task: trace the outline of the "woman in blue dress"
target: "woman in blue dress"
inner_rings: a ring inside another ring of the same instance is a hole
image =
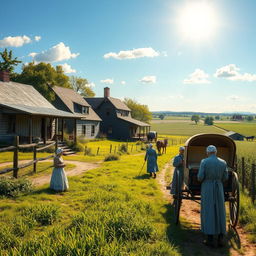
[[[65,165],[62,157],[63,151],[61,148],[58,148],[56,152],[56,156],[54,158],[54,167],[51,178],[50,184],[50,188],[56,191],[60,192],[67,191],[69,187],[69,186],[65,171],[64,169]]]
[[[149,144],[149,149],[147,149],[145,157],[145,161],[147,161],[147,172],[151,175],[149,176],[154,176],[152,177],[156,178],[156,172],[158,171],[157,158],[157,154],[155,149],[153,149],[153,145],[151,144]]]

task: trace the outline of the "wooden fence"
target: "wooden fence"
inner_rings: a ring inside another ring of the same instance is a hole
[[[53,146],[55,146],[55,150],[57,148],[58,142],[59,141],[55,141],[45,145],[41,147],[37,143],[27,144],[19,144],[19,136],[16,136],[14,141],[14,145],[12,146],[7,147],[3,148],[0,148],[0,152],[6,152],[13,151],[13,167],[11,168],[7,168],[0,171],[0,175],[3,174],[14,171],[13,172],[13,176],[14,178],[18,178],[18,174],[19,170],[33,165],[33,172],[35,173],[37,170],[37,163],[51,158],[55,156],[53,154],[43,158],[37,158],[37,152],[44,150]],[[30,161],[24,164],[19,164],[19,150],[23,149],[27,149],[32,147],[33,151],[33,160]]]
[[[237,165],[238,174],[242,189],[242,191],[248,191],[249,195],[250,196],[253,203],[255,202],[256,194],[256,171],[255,164],[250,162],[249,160],[243,157],[239,159],[238,160],[238,167]]]

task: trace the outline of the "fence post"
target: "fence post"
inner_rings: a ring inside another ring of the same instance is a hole
[[[100,147],[98,147],[97,152],[97,156],[99,153]]]
[[[131,153],[133,150],[133,143],[131,147]]]
[[[254,203],[255,199],[255,164],[252,164],[251,175],[251,180],[252,178],[251,183],[251,195],[252,203]]]
[[[242,171],[241,169],[242,173],[242,191],[244,191],[245,183],[245,160],[243,156],[242,159],[242,166],[241,167]]]
[[[37,157],[36,156],[37,152],[36,148],[37,150],[36,146],[34,147],[33,148],[33,161],[34,159],[33,168],[33,172],[35,173],[36,172],[37,162],[36,161]]]
[[[112,143],[110,146],[110,155],[112,151]]]
[[[85,156],[86,154],[87,146],[85,146],[84,153]]]
[[[18,156],[19,148],[18,150],[19,142],[19,136],[15,136],[14,141],[14,145],[15,147],[13,155],[13,168],[14,168],[13,172],[13,176],[14,178],[18,178]]]
[[[56,134],[55,147],[55,154],[58,148],[58,136]]]

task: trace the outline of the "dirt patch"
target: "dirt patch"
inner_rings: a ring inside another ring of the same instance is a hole
[[[227,237],[227,246],[224,248],[209,248],[202,244],[204,237],[200,230],[200,204],[189,200],[183,200],[180,213],[181,221],[180,229],[188,234],[189,239],[184,239],[180,245],[182,249],[183,255],[204,255],[213,256],[222,255],[237,256],[241,255],[250,256],[256,256],[256,245],[249,242],[246,233],[240,225],[235,230],[229,227],[227,227],[228,232]],[[173,173],[173,168],[168,162],[158,176],[157,179],[160,185],[160,188],[163,193],[165,199],[171,204],[173,200],[169,190],[165,189],[168,185],[165,180],[165,175],[167,171]],[[171,225],[175,225],[173,222]]]

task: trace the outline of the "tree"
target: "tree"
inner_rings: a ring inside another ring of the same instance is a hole
[[[193,121],[197,124],[198,123],[200,119],[199,115],[192,115],[191,120],[192,121]]]
[[[71,88],[69,81],[69,77],[65,75],[63,71],[61,66],[57,66],[55,69],[51,64],[43,63],[43,62],[36,64],[32,62],[27,65],[23,65],[21,74],[16,74],[13,78],[14,81],[26,84],[29,84],[34,86],[36,90],[40,92],[44,97],[50,101],[53,101],[55,98],[54,93],[48,88],[54,86],[58,86],[67,88]]]
[[[207,116],[204,121],[204,124],[209,125],[213,125],[214,124],[214,120],[213,117],[211,117]]]
[[[4,61],[0,62],[0,70],[3,71],[9,71],[11,74],[14,70],[14,66],[18,66],[17,65],[22,62],[18,60],[17,61],[17,57],[13,58],[12,54],[12,50],[8,51],[6,48],[3,52],[0,52],[0,54],[3,60]]]
[[[218,114],[216,117],[215,115],[215,120],[220,120],[220,116]]]
[[[95,95],[94,91],[89,87],[89,83],[88,83],[87,79],[82,78],[73,76],[71,76],[70,79],[70,83],[73,89],[77,92],[83,96],[88,97],[94,97]]]
[[[159,117],[162,121],[165,117],[165,115],[164,114],[160,114]]]
[[[145,122],[149,123],[152,118],[152,115],[150,111],[149,110],[148,106],[146,105],[141,104],[134,100],[127,98],[126,99],[125,97],[124,102],[131,110],[131,116],[135,119]]]
[[[253,121],[254,117],[251,115],[250,115],[246,117],[246,120],[249,121]]]

